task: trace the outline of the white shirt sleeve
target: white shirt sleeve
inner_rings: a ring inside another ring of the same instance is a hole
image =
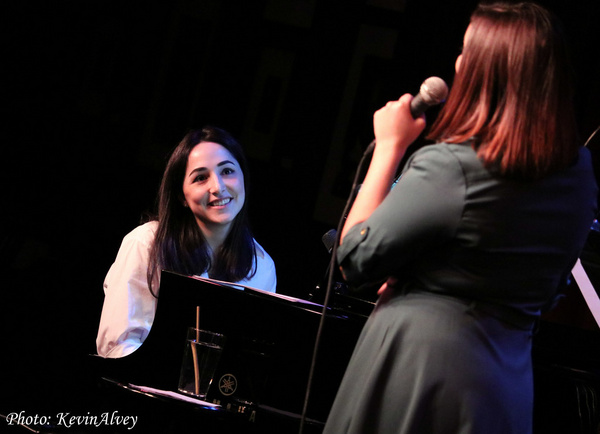
[[[104,357],[115,358],[127,355],[139,348],[149,332],[153,322],[156,309],[157,300],[150,292],[147,281],[147,275],[150,247],[154,238],[157,222],[150,222],[136,228],[124,238],[116,258],[107,275],[104,282],[104,288],[105,296],[96,343],[98,354]],[[157,292],[159,284],[158,278],[153,284],[153,289]]]

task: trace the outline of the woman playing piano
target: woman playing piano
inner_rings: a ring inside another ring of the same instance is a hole
[[[188,133],[172,153],[163,176],[158,196],[158,217],[136,228],[125,237],[104,282],[105,298],[96,343],[99,356],[112,358],[124,356],[133,352],[143,343],[151,328],[155,314],[160,281],[160,270],[164,269],[186,275],[196,275],[243,284],[271,292],[276,291],[276,272],[273,260],[251,235],[247,219],[247,174],[246,161],[239,143],[226,131],[211,126]]]

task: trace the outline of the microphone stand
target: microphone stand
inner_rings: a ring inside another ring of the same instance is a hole
[[[358,182],[366,173],[366,160],[372,155],[375,145],[375,139],[369,145],[363,154],[356,172],[350,196],[347,202],[343,213],[338,225],[336,239],[332,249],[327,287],[324,300],[322,313],[316,338],[306,392],[303,410],[300,423],[300,429],[299,433],[302,434],[304,426],[314,371],[323,327],[333,283],[333,279],[337,248],[344,221],[351,207],[358,192],[357,190]],[[448,93],[448,89],[446,84],[440,77],[430,77],[423,82],[420,88],[418,95],[414,97],[410,104],[410,108],[413,118],[417,118],[429,107],[445,101]]]
[[[359,180],[363,178],[366,173],[367,168],[375,146],[375,140],[373,140],[364,152],[359,163],[354,179],[350,195],[347,201],[341,218],[338,223],[335,241],[332,248],[330,261],[328,269],[328,278],[323,307],[315,341],[304,402],[300,423],[299,434],[303,433],[313,379],[321,338],[330,297],[333,288],[334,272],[336,261],[336,255],[345,219],[349,212],[358,192]]]

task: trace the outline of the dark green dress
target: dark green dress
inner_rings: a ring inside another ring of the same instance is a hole
[[[397,185],[367,221],[350,229],[338,251],[338,259],[348,280],[356,286],[395,276],[400,282],[392,298],[380,301],[364,328],[328,419],[325,434],[355,433],[468,433],[503,434],[531,432],[533,395],[531,360],[531,331],[539,312],[551,302],[559,285],[566,280],[583,246],[596,212],[597,189],[588,149],[581,149],[577,163],[565,170],[539,181],[519,181],[503,179],[486,170],[468,144],[438,144],[424,147],[411,156]]]

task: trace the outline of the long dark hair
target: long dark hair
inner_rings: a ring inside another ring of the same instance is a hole
[[[248,224],[247,209],[249,177],[246,159],[240,145],[227,131],[207,125],[205,128],[189,131],[172,153],[163,176],[157,199],[158,215],[158,228],[151,248],[147,279],[151,293],[157,295],[153,285],[157,280],[158,272],[163,269],[187,275],[201,274],[207,271],[212,278],[234,282],[253,276],[256,271],[256,247]],[[182,187],[189,155],[193,148],[201,142],[211,142],[219,144],[229,151],[239,164],[243,174],[246,197],[244,204],[234,220],[227,238],[219,250],[215,252],[214,262],[211,259],[206,240],[190,209],[183,206],[184,199]]]
[[[479,5],[471,17],[468,37],[465,42],[461,63],[447,101],[428,137],[435,140],[456,143],[472,140],[480,158],[488,168],[494,168],[504,175],[525,178],[536,178],[574,163],[578,147],[573,101],[572,76],[565,40],[558,22],[547,10],[533,3],[494,3]]]

